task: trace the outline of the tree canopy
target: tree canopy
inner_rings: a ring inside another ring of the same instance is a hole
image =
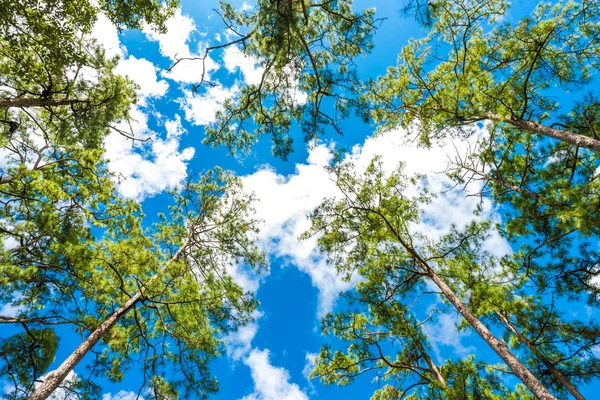
[[[227,98],[205,128],[204,144],[227,147],[230,153],[249,152],[264,135],[271,141],[273,155],[285,160],[293,150],[294,134],[307,142],[345,132],[343,121],[355,116],[372,125],[376,135],[392,131],[429,149],[452,141],[470,140],[467,152],[451,154],[445,174],[459,187],[481,200],[471,222],[434,237],[423,232],[424,209],[438,193],[428,192],[427,177],[406,175],[403,163],[390,174],[377,157],[363,170],[339,153],[326,168],[337,190],[310,214],[311,227],[301,238],[314,239],[328,266],[351,285],[320,323],[326,343],[317,356],[310,376],[326,384],[348,385],[368,374],[377,384],[372,399],[529,399],[584,398],[579,388],[600,379],[600,325],[591,317],[569,311],[573,305],[597,308],[600,297],[598,281],[600,112],[597,83],[600,66],[600,5],[597,0],[538,2],[529,16],[512,16],[507,0],[438,0],[405,2],[407,13],[414,12],[425,33],[402,48],[394,65],[372,77],[357,68],[357,59],[368,55],[382,20],[373,8],[358,10],[351,0],[260,0],[247,7],[223,1],[216,13],[227,31],[223,42],[183,56],[173,55],[170,71],[194,60],[204,63],[191,92],[201,96],[215,85],[207,73],[208,56],[235,46],[258,73]],[[119,382],[134,370],[141,382],[136,395],[151,399],[206,398],[220,389],[209,364],[225,353],[225,338],[256,319],[259,304],[255,294],[244,289],[233,272],[240,265],[258,274],[266,268],[267,256],[258,245],[259,220],[254,211],[254,196],[246,193],[239,178],[217,166],[193,176],[172,191],[157,215],[145,215],[140,203],[120,195],[106,157],[105,138],[114,131],[134,143],[143,139],[121,128],[130,121],[138,87],[133,81],[116,73],[119,57],[110,57],[91,34],[98,18],[107,18],[118,30],[143,29],[164,34],[180,3],[176,0],[0,1],[0,305],[10,304],[17,311],[0,319],[11,332],[0,338],[0,372],[6,399],[47,399],[58,389],[81,399],[100,398],[102,381]],[[425,327],[438,315],[455,315],[454,326],[461,332],[473,332],[493,356],[439,356]],[[64,329],[81,337],[81,343],[51,372]],[[510,243],[508,254],[496,254],[486,243],[493,235]],[[482,207],[490,203],[498,209],[499,220],[484,219]]]

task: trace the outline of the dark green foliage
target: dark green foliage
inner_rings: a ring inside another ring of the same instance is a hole
[[[10,385],[14,385],[14,390],[8,395],[10,399],[20,398],[31,390],[34,384],[47,370],[54,359],[59,340],[53,329],[47,328],[40,329],[26,329],[26,331],[0,340],[0,377],[8,381]]]

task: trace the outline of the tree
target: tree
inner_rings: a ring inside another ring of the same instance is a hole
[[[3,364],[0,370],[0,376],[5,377],[14,384],[17,391],[22,391],[23,395],[31,392],[35,381],[38,380],[51,364],[58,344],[58,338],[53,330],[48,328],[38,329],[30,329],[24,324],[25,332],[16,334],[0,341],[0,356],[3,360]],[[12,393],[9,398],[13,397],[18,398],[21,393]]]
[[[498,399],[519,398],[530,398],[520,385],[514,391],[503,386],[498,373],[485,371],[490,367],[481,362],[477,362],[471,357],[455,361],[447,360],[443,365],[437,365],[429,354],[431,350],[428,341],[421,328],[433,315],[418,322],[413,309],[419,297],[433,294],[420,285],[411,286],[410,279],[399,279],[395,270],[385,265],[387,260],[378,261],[379,267],[374,267],[375,259],[359,269],[365,272],[367,278],[344,296],[353,312],[343,311],[327,315],[322,322],[322,332],[346,343],[347,351],[333,350],[331,345],[323,346],[310,377],[321,379],[326,384],[350,384],[359,375],[376,372],[374,379],[380,384],[373,395],[373,399],[421,398],[442,399],[461,399],[482,397]]]
[[[568,391],[577,399],[584,398],[574,385],[588,382],[598,375],[598,359],[593,350],[598,342],[598,326],[593,320],[581,322],[556,306],[554,291],[549,295],[543,292],[537,291],[538,287],[524,271],[529,266],[523,266],[521,255],[517,252],[500,260],[491,259],[464,267],[445,261],[446,266],[440,273],[458,283],[454,288],[458,295],[467,299],[466,304],[480,319],[491,325],[496,325],[504,329],[504,340],[527,366],[531,371],[535,371],[541,382],[555,394],[565,396]],[[478,264],[486,265],[483,270]]]
[[[138,204],[113,198],[108,201],[93,203],[98,207],[82,207],[84,217],[80,228],[88,233],[75,232],[73,240],[31,244],[28,253],[32,257],[36,246],[44,243],[46,261],[42,262],[30,258],[29,265],[5,264],[2,273],[8,287],[24,293],[21,306],[26,306],[13,321],[29,325],[60,323],[71,323],[86,338],[76,351],[55,371],[47,375],[29,398],[47,398],[82,358],[93,351],[90,375],[103,375],[114,381],[121,380],[125,371],[137,361],[141,362],[145,382],[140,393],[148,386],[153,397],[162,398],[166,396],[203,398],[217,390],[218,384],[208,371],[207,362],[221,351],[221,342],[225,334],[250,320],[252,311],[257,304],[252,295],[243,291],[226,272],[230,263],[246,263],[249,268],[260,269],[264,264],[264,257],[252,244],[257,222],[249,217],[251,198],[243,194],[238,180],[227,173],[218,170],[203,175],[198,183],[190,183],[183,194],[176,195],[170,218],[163,216],[160,223],[149,231],[143,229]],[[93,234],[99,228],[101,234]]]
[[[427,200],[422,197],[412,198],[404,194],[407,179],[398,172],[386,179],[378,161],[374,160],[361,178],[348,164],[332,167],[331,171],[336,183],[342,194],[341,200],[326,200],[311,216],[313,223],[310,234],[320,233],[319,247],[340,272],[347,274],[358,272],[366,281],[364,286],[380,292],[381,303],[391,300],[397,295],[400,302],[404,293],[410,293],[428,281],[436,285],[446,301],[456,308],[465,320],[508,366],[511,370],[537,398],[555,398],[523,363],[512,353],[504,342],[499,340],[459,296],[461,286],[465,286],[465,279],[459,279],[461,274],[486,273],[492,258],[480,249],[489,224],[472,224],[463,231],[454,230],[436,242],[414,232],[412,226],[419,218],[419,204]],[[374,322],[385,330],[390,321],[377,315],[377,311],[371,308],[368,314],[374,314]],[[390,287],[372,281],[374,276],[392,274]],[[361,282],[357,289],[360,293],[363,289]],[[354,352],[357,347],[351,346],[350,353]],[[407,274],[400,278],[393,274]],[[393,290],[399,286],[398,294]]]
[[[0,67],[0,119],[3,135],[9,137],[18,130],[36,129],[39,135],[50,136],[54,145],[77,142],[85,146],[99,148],[105,135],[116,121],[127,119],[130,104],[135,102],[135,84],[113,73],[117,59],[106,59],[104,52],[90,36],[93,27],[100,13],[104,14],[120,29],[147,26],[163,32],[165,20],[173,14],[178,4],[178,0],[135,0],[119,1],[103,0],[97,3],[86,0],[63,1],[51,0],[43,2],[25,0],[17,3],[1,0],[0,5],[0,54],[2,60]]]
[[[44,248],[45,240],[71,240],[79,234],[86,235],[85,230],[79,230],[84,208],[92,201],[92,207],[107,200],[112,190],[106,169],[102,162],[102,141],[114,124],[128,118],[129,108],[135,101],[134,84],[113,73],[117,59],[106,59],[104,52],[89,35],[99,13],[104,13],[121,28],[139,27],[143,22],[157,29],[164,29],[164,20],[174,11],[176,1],[138,0],[122,2],[101,1],[97,6],[86,0],[65,2],[51,0],[42,3],[36,1],[0,2],[0,53],[3,61],[0,67],[0,145],[3,151],[3,160],[0,172],[0,184],[2,200],[2,240],[11,247],[13,254]]]
[[[222,335],[247,321],[257,302],[234,283],[225,270],[229,262],[247,262],[250,267],[259,267],[265,260],[251,243],[256,221],[246,217],[250,199],[240,193],[239,183],[229,174],[218,171],[204,175],[198,183],[190,183],[187,191],[176,196],[172,215],[151,230],[143,229],[140,205],[117,197],[103,158],[102,140],[117,121],[127,120],[129,107],[135,102],[133,83],[113,73],[117,59],[106,59],[103,50],[88,36],[99,12],[105,13],[119,28],[138,27],[146,23],[162,30],[166,19],[174,10],[177,2],[148,0],[122,2],[102,1],[96,5],[84,0],[72,2],[53,1],[0,4],[1,85],[0,102],[2,137],[0,144],[6,152],[0,182],[3,248],[0,265],[0,299],[17,307],[17,316],[0,316],[0,323],[18,325],[31,335],[18,334],[10,340],[33,341],[28,359],[6,344],[2,364],[16,385],[11,397],[22,398],[31,395],[36,382],[44,381],[32,396],[45,398],[67,375],[56,373],[43,377],[57,346],[52,340],[32,340],[39,331],[50,338],[53,324],[70,325],[84,336],[91,332],[93,339],[83,341],[90,356],[89,379],[99,374],[118,381],[137,359],[142,362],[145,387],[150,386],[150,396],[204,397],[218,388],[206,365],[219,352]],[[88,398],[97,397],[99,386],[80,387],[87,379],[68,386]],[[125,312],[114,314],[123,304],[128,304]],[[101,324],[112,316],[111,324]],[[65,368],[72,369],[76,361]]]
[[[335,0],[318,3],[306,0],[295,1],[283,0],[259,0],[253,9],[240,11],[228,2],[221,2],[220,15],[234,39],[228,43],[207,48],[202,60],[211,52],[230,46],[236,46],[263,70],[259,82],[253,82],[243,87],[238,95],[224,103],[223,110],[217,113],[215,123],[207,128],[205,143],[213,145],[227,145],[232,152],[238,150],[247,151],[262,135],[271,136],[273,153],[277,156],[285,159],[292,149],[292,141],[289,132],[294,123],[300,124],[306,141],[319,137],[328,125],[341,134],[341,121],[353,109],[361,110],[357,96],[362,89],[353,60],[357,56],[368,53],[371,47],[371,37],[380,21],[376,20],[372,9],[359,13],[352,11],[352,0]],[[195,92],[202,90],[207,84],[203,72],[199,77],[199,83],[193,88]],[[179,59],[171,68],[175,68],[189,59]]]
[[[446,135],[449,129],[458,131],[478,121],[488,121],[501,126],[511,126],[530,133],[557,139],[578,147],[596,151],[600,150],[600,141],[597,137],[598,121],[598,101],[592,94],[566,113],[550,89],[557,85],[563,92],[588,86],[599,67],[597,37],[600,33],[598,3],[594,0],[553,4],[540,3],[530,17],[521,19],[517,24],[495,22],[506,13],[507,3],[502,0],[493,0],[480,3],[460,0],[431,2],[432,29],[426,38],[412,41],[402,50],[397,67],[389,68],[387,74],[378,79],[367,95],[377,108],[372,115],[382,127],[392,128],[399,124],[408,129],[413,122],[418,122],[419,137],[426,145],[434,138]],[[439,54],[434,46],[449,49],[448,54]]]
[[[558,139],[582,148],[600,150],[598,137],[598,101],[592,93],[569,110],[555,100],[556,94],[549,88],[558,87],[565,92],[590,87],[592,77],[598,70],[598,5],[596,0],[539,5],[531,18],[524,18],[516,24],[499,22],[509,5],[505,0],[491,0],[477,3],[465,0],[408,1],[407,9],[416,9],[416,17],[431,29],[428,37],[411,41],[401,52],[398,66],[389,68],[387,74],[365,85],[356,73],[352,59],[371,49],[371,36],[376,27],[372,9],[356,15],[351,12],[351,1],[336,1],[323,3],[270,1],[259,2],[254,11],[237,11],[228,3],[223,3],[221,12],[225,24],[236,39],[228,43],[207,48],[207,53],[232,45],[240,45],[242,51],[264,69],[260,83],[247,85],[225,107],[214,125],[209,128],[207,143],[245,150],[263,134],[271,135],[276,155],[284,157],[291,151],[290,129],[294,120],[301,124],[307,141],[324,133],[324,126],[331,125],[339,134],[342,130],[341,122],[353,109],[366,119],[372,117],[382,129],[396,128],[399,124],[408,129],[417,120],[420,140],[425,144],[449,133],[464,134],[474,122],[491,121],[498,126],[510,126],[535,134]],[[308,97],[304,103],[293,98],[298,89]],[[203,73],[195,90],[205,83]]]
[[[55,146],[70,144],[99,148],[112,123],[128,117],[129,105],[135,102],[134,83],[112,73],[117,59],[107,60],[102,49],[89,37],[98,11],[86,1],[73,2],[51,2],[37,6],[37,2],[20,2],[13,6],[5,4],[0,15],[0,36],[2,63],[0,67],[0,111],[4,144],[16,135],[31,137],[33,133],[48,140]]]
[[[465,1],[437,1],[427,3],[427,15],[430,19],[431,31],[426,38],[412,41],[401,53],[397,67],[391,68],[371,86],[372,91],[366,95],[374,104],[373,116],[382,130],[400,125],[410,130],[418,130],[422,143],[430,145],[432,140],[454,134],[461,136],[472,132],[475,123],[486,121],[489,134],[469,154],[456,156],[450,169],[457,182],[462,184],[477,180],[486,182],[480,195],[493,197],[494,201],[504,205],[505,233],[529,258],[523,262],[529,264],[549,253],[559,262],[549,263],[540,269],[528,268],[544,291],[550,282],[562,295],[590,292],[592,298],[597,297],[597,288],[590,283],[594,273],[593,264],[585,265],[585,256],[575,262],[568,249],[574,245],[580,246],[582,255],[594,253],[583,243],[597,235],[598,200],[595,173],[598,166],[597,149],[598,102],[593,93],[576,97],[569,108],[567,101],[559,102],[557,95],[570,91],[591,89],[593,75],[598,71],[598,4],[593,1],[538,5],[532,15],[515,23],[496,21],[506,12],[507,4],[501,0],[476,3]],[[545,273],[549,267],[556,272],[549,281]],[[448,56],[436,53],[437,48],[448,49]]]

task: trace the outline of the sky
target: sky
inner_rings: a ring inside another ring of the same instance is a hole
[[[268,139],[261,140],[248,154],[228,155],[228,149],[203,146],[204,127],[212,122],[223,101],[236,93],[244,83],[255,83],[262,72],[234,46],[211,54],[205,64],[207,77],[218,84],[194,96],[190,88],[198,81],[202,71],[202,63],[187,61],[168,71],[176,58],[197,56],[208,46],[223,43],[227,38],[225,27],[213,9],[219,7],[216,0],[182,0],[180,9],[167,23],[168,33],[160,34],[148,30],[119,32],[101,15],[92,33],[110,54],[121,57],[116,72],[128,76],[138,84],[138,104],[131,109],[133,132],[140,138],[152,137],[151,141],[132,143],[116,132],[109,135],[105,142],[110,169],[121,177],[119,188],[121,195],[141,201],[149,218],[166,209],[168,189],[178,187],[189,177],[219,165],[241,176],[245,190],[256,193],[256,215],[264,221],[258,242],[269,256],[270,270],[257,278],[240,269],[232,272],[241,286],[254,292],[261,304],[256,314],[257,320],[226,338],[226,355],[210,364],[222,387],[214,399],[271,400],[335,399],[368,399],[379,383],[371,376],[363,376],[349,387],[326,387],[308,377],[312,361],[325,339],[319,331],[319,318],[339,306],[338,293],[350,288],[352,282],[344,282],[316,249],[316,239],[298,242],[298,236],[310,226],[306,215],[325,198],[339,195],[324,167],[330,162],[334,148],[343,147],[348,150],[345,157],[361,170],[377,155],[381,155],[385,171],[390,172],[401,162],[405,162],[405,173],[427,175],[427,186],[433,192],[443,193],[424,208],[423,222],[414,228],[433,238],[446,233],[452,224],[463,226],[475,219],[501,220],[498,208],[486,200],[480,215],[472,215],[480,199],[466,196],[469,192],[455,186],[443,173],[456,151],[463,153],[485,130],[482,125],[469,141],[443,143],[426,150],[406,141],[404,133],[396,129],[373,138],[374,126],[352,119],[344,124],[344,136],[330,134],[315,142],[305,143],[297,131],[294,152],[287,162],[273,158]],[[356,10],[376,5],[378,17],[386,18],[375,36],[373,53],[356,61],[362,77],[375,77],[395,62],[400,49],[409,39],[423,36],[426,32],[416,22],[400,16],[401,1],[355,1]],[[457,332],[455,326],[459,319],[454,313],[438,314],[424,325],[438,362],[471,354],[482,359],[498,361],[474,334],[467,331]],[[139,381],[131,370],[119,384],[103,382],[104,400],[135,399]],[[496,255],[508,254],[512,249],[503,238],[492,234],[485,247]],[[62,340],[55,366],[78,344]],[[531,4],[514,1],[514,13],[525,12]],[[251,3],[233,2],[239,7],[252,7]],[[0,314],[10,313],[7,305]],[[582,390],[591,394],[593,386]],[[434,299],[429,307],[437,306]]]

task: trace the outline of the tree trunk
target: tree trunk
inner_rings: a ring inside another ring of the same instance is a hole
[[[143,290],[142,290],[129,299],[127,302],[112,314],[80,344],[74,352],[55,370],[48,374],[43,383],[38,386],[28,400],[45,400],[56,390],[66,377],[83,358],[110,330],[124,315],[128,313],[143,296]],[[176,261],[186,248],[189,242],[188,237],[172,258],[168,260],[158,273],[149,279],[151,281],[162,275],[167,269],[172,262]]]
[[[497,339],[489,330],[471,311],[460,299],[437,273],[423,260],[415,249],[410,244],[406,242],[393,226],[382,213],[376,210],[369,208],[358,207],[358,209],[374,213],[380,216],[400,243],[414,258],[423,271],[438,287],[444,295],[480,336],[512,370],[515,375],[526,385],[538,399],[545,400],[557,400],[527,368],[519,361],[505,344]]]
[[[444,388],[448,389],[447,384],[441,372],[437,366],[426,351],[420,341],[414,340],[422,356],[430,368],[431,372],[437,381],[439,381]]]
[[[507,118],[494,114],[486,114],[485,118],[495,121],[507,123],[518,128],[560,140],[570,144],[595,151],[600,151],[600,140],[595,138],[586,136],[572,132],[553,128],[531,121],[515,118]]]
[[[511,369],[516,376],[527,386],[538,399],[545,400],[557,400],[527,368],[519,361],[505,344],[497,339],[489,330],[471,311],[460,299],[436,272],[419,257],[418,262],[428,275],[440,289],[445,296],[456,308],[472,327]]]
[[[54,392],[63,381],[69,373],[94,346],[99,340],[103,338],[120,319],[120,318],[133,308],[140,299],[143,293],[139,292],[131,298],[120,308],[116,311],[86,338],[56,370],[48,374],[43,383],[37,387],[33,394],[29,398],[29,400],[45,400]]]
[[[86,103],[88,100],[72,99],[62,99],[40,98],[22,98],[19,97],[15,98],[0,98],[0,108],[23,107],[23,108],[32,107],[40,107],[53,106],[70,105],[80,103]]]
[[[585,400],[584,396],[576,388],[549,360],[518,330],[512,324],[503,314],[498,311],[494,311],[499,318],[507,327],[511,332],[515,334],[522,343],[526,345],[529,349],[544,365],[563,386],[578,400]]]

